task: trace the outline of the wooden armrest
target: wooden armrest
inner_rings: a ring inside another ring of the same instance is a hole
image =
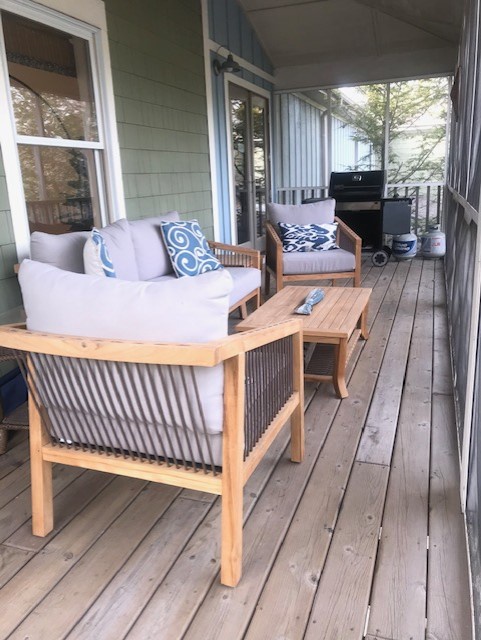
[[[262,263],[260,251],[245,247],[240,247],[236,245],[225,244],[220,242],[208,241],[208,244],[215,254],[219,253],[218,259],[222,262],[222,254],[232,254],[240,256],[244,256],[249,259],[248,262],[252,267],[260,269],[262,268]],[[230,261],[226,261],[226,266],[235,266],[235,264]],[[242,266],[247,266],[243,264]]]
[[[356,245],[361,246],[362,242],[361,238],[343,221],[336,216],[334,220],[338,223],[339,233],[346,236]]]
[[[252,330],[207,343],[164,343],[86,338],[27,331],[23,325],[0,325],[0,346],[21,351],[69,357],[120,362],[133,362],[138,363],[212,367],[230,358],[281,338],[301,332],[302,324],[300,320],[294,319],[259,329]]]
[[[282,242],[278,234],[276,229],[272,223],[268,222],[266,224],[266,264],[277,273],[278,272],[282,272],[282,255],[283,251]]]

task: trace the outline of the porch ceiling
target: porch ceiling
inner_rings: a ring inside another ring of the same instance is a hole
[[[275,68],[276,88],[303,88],[412,77],[452,72],[455,66],[462,21],[463,3],[459,0],[239,0]]]

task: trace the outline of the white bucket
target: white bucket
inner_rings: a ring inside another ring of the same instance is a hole
[[[430,230],[421,237],[421,252],[424,258],[437,258],[445,256],[446,246],[446,241],[445,234],[439,230],[439,225],[434,225],[428,228]]]
[[[393,236],[392,250],[394,257],[399,260],[410,259],[416,256],[417,248],[417,236],[412,233],[404,234]]]

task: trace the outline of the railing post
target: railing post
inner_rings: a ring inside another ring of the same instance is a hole
[[[425,231],[427,232],[429,227],[429,223],[430,205],[430,201],[431,187],[427,186],[426,208]]]

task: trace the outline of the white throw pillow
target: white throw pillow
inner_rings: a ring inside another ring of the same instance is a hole
[[[86,275],[105,276],[111,278],[116,278],[116,274],[114,266],[112,262],[104,239],[101,233],[95,228],[93,228],[90,235],[85,244],[83,253],[84,265],[84,270]]]

